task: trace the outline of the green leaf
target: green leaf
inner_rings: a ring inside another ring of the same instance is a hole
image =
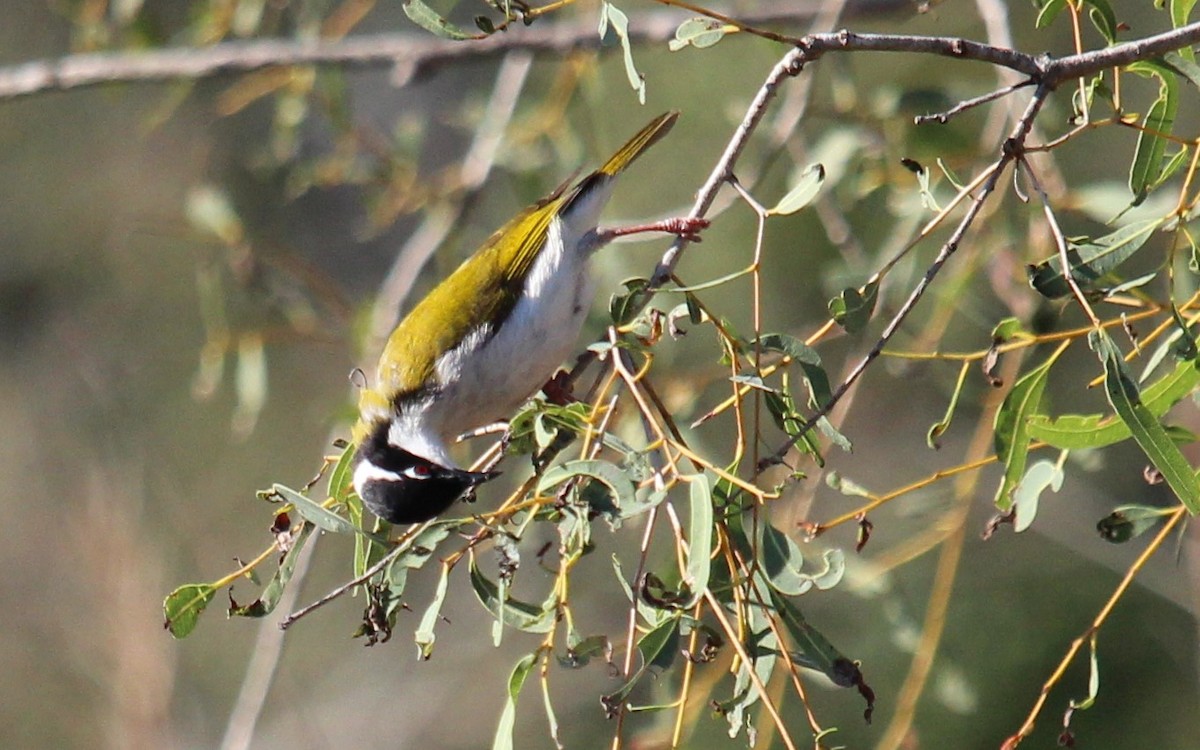
[[[817,196],[826,176],[825,169],[820,163],[810,165],[804,169],[796,179],[796,183],[780,201],[772,208],[766,212],[770,215],[790,215],[809,205]]]
[[[536,661],[536,654],[527,654],[519,660],[512,670],[508,681],[506,702],[500,718],[492,746],[492,750],[513,750],[514,746],[513,738],[517,701],[524,684]]]
[[[711,480],[706,473],[681,477],[689,484],[689,514],[687,563],[685,571],[685,579],[692,592],[692,600],[685,606],[690,607],[702,598],[707,589],[711,564],[710,560],[713,542],[713,509],[711,487]]]
[[[424,612],[421,620],[414,634],[414,638],[419,651],[420,659],[429,659],[432,653],[433,646],[436,638],[434,628],[441,615],[441,610],[448,588],[449,566],[443,565],[442,571],[431,602]]]
[[[1007,342],[1020,335],[1026,334],[1023,324],[1017,317],[1009,317],[1000,321],[994,328],[992,332],[992,338],[994,342],[1001,343]]]
[[[163,604],[165,618],[164,627],[177,639],[185,638],[195,628],[198,618],[215,595],[216,589],[209,584],[187,584],[177,588],[166,597]]]
[[[1092,707],[1098,694],[1100,683],[1100,678],[1097,651],[1097,641],[1094,634],[1089,640],[1090,648],[1088,694],[1084,700],[1080,701],[1070,700],[1069,705],[1072,710],[1085,710]]]
[[[779,333],[768,333],[761,336],[758,343],[763,350],[779,352],[787,356],[801,368],[804,380],[809,390],[810,404],[813,408],[819,408],[830,401],[832,397],[830,382],[819,355],[814,349],[792,335]]]
[[[602,704],[612,711],[625,702],[629,695],[651,667],[662,671],[669,667],[679,650],[679,622],[680,618],[677,614],[654,627],[638,640],[637,646],[641,659],[641,664],[626,683],[615,691],[601,698]]]
[[[798,544],[788,536],[768,522],[760,525],[763,537],[758,547],[758,557],[763,573],[773,589],[786,596],[797,596],[805,593],[815,585],[821,590],[827,590],[840,581],[845,569],[844,554],[838,549],[827,550],[824,555],[825,569],[815,574],[802,572],[803,555]]]
[[[608,2],[603,2],[598,33],[603,40],[610,25],[614,33],[618,37],[622,50],[627,78],[631,86],[637,93],[639,103],[644,105],[646,98],[646,88],[644,76],[639,73],[633,60],[632,47],[628,33],[628,18],[625,13]]]
[[[675,52],[690,46],[700,49],[708,48],[716,44],[729,32],[736,31],[735,27],[714,19],[702,17],[693,17],[682,22],[675,32],[675,38],[668,43],[669,50]]]
[[[870,282],[861,289],[847,288],[837,297],[833,298],[828,304],[828,308],[835,322],[849,333],[857,333],[865,328],[874,310],[877,301],[878,287],[878,282]]]
[[[550,489],[575,477],[584,476],[597,480],[608,489],[618,512],[624,507],[634,505],[636,497],[634,484],[620,468],[610,462],[601,460],[574,460],[555,466],[546,471],[538,483],[536,493],[545,495]],[[603,511],[611,511],[611,509],[599,508]]]
[[[994,501],[999,510],[1007,512],[1013,505],[1012,492],[1024,475],[1030,440],[1028,424],[1030,417],[1040,413],[1042,398],[1049,371],[1062,350],[1061,349],[1042,364],[1019,379],[1006,397],[994,419],[994,445],[997,457],[1004,468],[1004,475]]]
[[[1175,510],[1134,504],[1119,506],[1097,523],[1097,529],[1103,539],[1113,543],[1123,543],[1141,535],[1152,528],[1165,516],[1171,514]]]
[[[485,38],[487,34],[476,34],[465,31],[438,14],[421,0],[405,0],[403,7],[405,14],[415,23],[430,32],[440,37],[456,41],[473,40]]]
[[[229,616],[264,617],[274,611],[293,573],[301,552],[315,527],[311,524],[304,524],[281,561],[278,568],[257,599],[248,605],[232,605],[228,611]]]
[[[505,625],[530,633],[547,633],[554,627],[557,611],[557,598],[553,593],[541,607],[509,597],[501,601],[499,587],[485,576],[473,561],[470,567],[470,581],[478,599],[489,612]]]
[[[1194,61],[1194,53],[1190,47],[1177,51],[1170,52],[1163,56],[1163,62],[1176,72],[1183,76],[1195,86],[1200,87],[1200,66]]]
[[[277,483],[272,486],[270,493],[280,497],[286,502],[292,505],[301,517],[323,530],[334,533],[353,534],[362,532],[348,520],[336,514],[304,495],[286,486]]]
[[[1051,25],[1057,17],[1066,7],[1066,0],[1050,0],[1041,7],[1035,23],[1036,28],[1041,29],[1046,28]]]
[[[1158,470],[1179,499],[1193,516],[1200,511],[1200,485],[1194,471],[1158,420],[1142,401],[1137,385],[1129,374],[1122,357],[1106,331],[1100,329],[1089,333],[1089,344],[1099,358],[1105,370],[1105,392],[1118,417],[1129,427],[1135,441]]]
[[[1129,186],[1135,197],[1135,205],[1141,202],[1158,181],[1163,169],[1163,161],[1169,137],[1172,133],[1179,99],[1177,77],[1174,71],[1159,61],[1146,60],[1130,64],[1126,70],[1140,75],[1157,77],[1160,85],[1159,94],[1148,110],[1142,124],[1147,129],[1140,132],[1130,173]]]
[[[327,487],[329,496],[340,502],[345,502],[351,490],[352,478],[352,470],[357,447],[347,444],[330,474]]]
[[[949,426],[956,410],[958,401],[965,384],[966,377],[970,369],[969,363],[964,362],[944,415],[940,421],[932,425],[927,432],[926,438],[927,446],[937,451],[941,447],[938,440]]]
[[[1091,241],[1081,242],[1068,241],[1067,257],[1072,277],[1081,288],[1087,290],[1095,288],[1102,277],[1112,271],[1139,250],[1161,223],[1159,218],[1132,223],[1104,236]],[[1064,297],[1072,292],[1063,275],[1061,257],[1057,254],[1027,269],[1030,284],[1042,295],[1052,299]]]
[[[614,295],[610,298],[609,309],[610,316],[614,324],[618,326],[626,326],[635,319],[647,300],[646,291],[649,287],[649,280],[642,278],[633,278],[622,282],[627,292],[624,294]]]
[[[1084,0],[1085,4],[1089,6],[1089,17],[1095,27],[1110,45],[1115,44],[1117,39],[1118,22],[1115,13],[1107,0]]]
[[[462,520],[449,519],[432,523],[423,528],[418,534],[407,542],[408,549],[396,558],[391,567],[395,568],[418,569],[424,566],[432,557],[436,549],[437,545],[463,524]]]
[[[803,666],[821,671],[838,687],[856,687],[867,702],[866,717],[869,722],[874,706],[874,693],[866,683],[857,664],[841,654],[826,637],[809,624],[795,605],[784,597],[772,593],[771,600],[798,650],[793,659]]]
[[[1190,16],[1196,0],[1170,0],[1170,12],[1173,28],[1180,28],[1188,24]],[[1192,51],[1189,47],[1184,49],[1185,54],[1191,55]]]
[[[1029,437],[1062,449],[1100,448],[1120,442],[1132,436],[1129,428],[1124,422],[1109,415],[1095,414],[1091,415],[1065,415],[1052,419],[1044,415],[1036,415],[1029,420]],[[1141,394],[1142,402],[1153,416],[1161,417],[1200,384],[1200,370],[1195,362],[1184,361],[1178,363],[1174,370],[1143,390]]]
[[[1043,460],[1034,463],[1028,470],[1013,492],[1015,508],[1014,530],[1019,533],[1027,529],[1036,517],[1040,496],[1048,486],[1056,493],[1061,489],[1064,474],[1060,465],[1051,461]]]
[[[1172,302],[1171,306],[1173,321],[1177,328],[1179,335],[1173,347],[1175,356],[1179,359],[1186,361],[1195,360],[1199,353],[1195,342],[1187,323],[1183,318],[1177,306]]]

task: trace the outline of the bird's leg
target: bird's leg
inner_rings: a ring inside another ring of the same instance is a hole
[[[594,239],[599,247],[619,237],[646,232],[661,232],[676,235],[685,239],[690,242],[701,242],[699,232],[708,227],[710,223],[707,219],[696,217],[677,217],[649,223],[619,227],[603,228],[598,228],[593,231]]]

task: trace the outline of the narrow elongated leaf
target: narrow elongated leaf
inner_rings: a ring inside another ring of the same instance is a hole
[[[604,696],[601,701],[611,712],[624,702],[646,673],[652,668],[661,671],[669,667],[679,650],[679,616],[675,615],[659,624],[643,635],[638,641],[637,646],[641,659],[641,663],[628,681],[614,692]]]
[[[1014,385],[997,412],[994,421],[994,445],[997,457],[1004,468],[1004,475],[995,498],[997,508],[1005,512],[1012,508],[1012,493],[1025,472],[1030,439],[1028,424],[1031,417],[1040,413],[1042,398],[1049,371],[1057,358],[1057,352],[1039,366],[1020,378]]]
[[[637,69],[633,58],[632,47],[628,32],[628,16],[618,8],[610,3],[604,1],[602,5],[599,35],[603,38],[606,34],[610,26],[617,37],[621,45],[627,78],[631,86],[636,91],[640,104],[645,104],[646,96],[646,89],[645,78]]]
[[[1193,515],[1200,512],[1200,485],[1193,470],[1160,422],[1143,403],[1137,385],[1128,372],[1119,351],[1106,332],[1102,329],[1089,333],[1089,344],[1100,359],[1105,371],[1105,392],[1118,417],[1128,426],[1135,441],[1158,470],[1179,499]]]
[[[1177,78],[1175,72],[1159,61],[1146,60],[1130,64],[1126,70],[1148,77],[1152,76],[1158,79],[1160,87],[1158,96],[1148,110],[1142,124],[1145,129],[1139,135],[1129,178],[1129,187],[1135,198],[1135,204],[1139,204],[1157,183],[1162,173],[1165,153],[1174,124],[1179,99]]]
[[[1089,17],[1095,27],[1110,45],[1115,44],[1118,27],[1118,23],[1115,12],[1107,0],[1084,0],[1085,5],[1089,6]]]
[[[272,577],[255,601],[247,605],[231,606],[228,612],[230,616],[263,617],[274,611],[293,573],[301,552],[315,528],[312,524],[305,524],[295,537]]]
[[[1041,8],[1035,22],[1036,28],[1040,29],[1049,27],[1058,15],[1066,8],[1066,0],[1048,0]]]
[[[1102,237],[1086,242],[1068,242],[1067,256],[1072,277],[1083,290],[1095,289],[1100,279],[1136,253],[1162,222],[1156,219],[1132,223]],[[1072,292],[1063,275],[1061,257],[1057,254],[1027,269],[1030,284],[1041,294],[1051,299],[1064,297]]]
[[[792,335],[780,333],[768,333],[759,337],[759,345],[766,351],[776,351],[786,355],[801,368],[810,396],[810,405],[816,408],[823,406],[832,398],[829,378],[822,364],[819,354],[811,347]]]
[[[537,484],[537,493],[542,494],[554,487],[575,477],[586,476],[596,480],[605,486],[609,491],[618,511],[635,503],[636,488],[627,475],[617,465],[601,460],[577,460],[563,463],[548,469]]]
[[[796,542],[769,522],[761,524],[762,532],[762,540],[758,547],[760,564],[764,574],[774,589],[785,595],[793,596],[801,594],[811,586],[811,582],[805,580],[801,572],[803,564],[803,553]]]
[[[347,444],[329,476],[328,489],[329,496],[344,503],[351,489],[353,460],[356,452],[355,446]]]
[[[789,215],[796,212],[810,204],[818,194],[826,176],[824,167],[820,163],[809,165],[796,177],[794,185],[776,205],[766,212],[770,215]]]
[[[1110,415],[1093,414],[1089,415],[1065,415],[1052,419],[1044,415],[1034,415],[1029,421],[1029,433],[1032,438],[1062,449],[1097,448],[1120,442],[1132,436],[1129,428],[1123,421]],[[1153,416],[1161,417],[1200,384],[1200,370],[1195,362],[1184,361],[1177,364],[1174,370],[1143,390],[1141,394],[1142,402]]]
[[[485,576],[472,561],[470,568],[470,581],[478,599],[488,611],[498,618],[503,624],[525,632],[542,633],[548,632],[554,626],[557,600],[553,594],[541,607],[509,597],[501,600],[499,587]]]
[[[448,577],[450,570],[449,566],[444,565],[432,600],[423,615],[419,625],[414,634],[415,643],[418,647],[420,659],[426,659],[430,658],[435,640],[434,628],[441,615],[441,610],[448,588]]]
[[[536,661],[536,654],[527,654],[519,660],[513,669],[508,680],[506,701],[497,727],[492,746],[493,750],[511,750],[515,747],[513,739],[517,701],[524,684]]]
[[[867,703],[865,716],[868,722],[874,708],[874,692],[865,681],[858,665],[841,654],[826,637],[808,623],[797,607],[784,597],[773,593],[771,600],[782,619],[798,651],[792,658],[803,666],[821,671],[838,687],[856,687]]]
[[[364,532],[348,520],[325,508],[308,497],[290,488],[280,484],[274,484],[271,491],[292,505],[301,517],[323,530],[335,533],[352,534]]]
[[[1141,535],[1155,526],[1166,516],[1173,513],[1174,509],[1139,505],[1125,505],[1115,508],[1112,513],[1097,522],[1097,530],[1102,538],[1109,542],[1117,544],[1126,542]]]
[[[403,7],[405,14],[416,24],[436,35],[443,38],[459,41],[485,38],[486,34],[476,34],[465,31],[440,15],[421,0],[405,0]]]
[[[711,482],[707,474],[698,474],[685,478],[689,487],[689,512],[687,564],[685,574],[686,580],[692,591],[692,600],[685,606],[692,607],[707,591],[711,564],[710,559],[713,541],[713,514]]]

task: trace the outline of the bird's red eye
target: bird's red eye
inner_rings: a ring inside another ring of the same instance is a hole
[[[407,477],[414,479],[425,479],[431,476],[431,468],[426,464],[415,464],[407,468],[404,472]]]

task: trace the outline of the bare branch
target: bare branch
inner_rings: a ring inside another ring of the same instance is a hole
[[[263,39],[222,43],[205,48],[183,48],[130,52],[108,52],[72,55],[55,60],[36,61],[0,69],[0,101],[55,90],[68,90],[115,82],[157,82],[181,79],[196,79],[231,73],[242,73],[270,67],[305,65],[339,65],[347,67],[394,67],[403,72],[402,81],[423,68],[445,62],[489,56],[513,50],[548,53],[561,53],[601,47],[594,19],[587,18],[577,22],[541,23],[470,42],[445,40],[420,31],[348,37],[338,40]],[[672,38],[682,18],[678,11],[665,11],[635,16],[629,24],[629,38],[636,42],[663,42]],[[818,11],[819,3],[784,3],[738,16],[747,24],[791,24],[809,21]],[[891,0],[855,3],[865,12],[905,4]]]

